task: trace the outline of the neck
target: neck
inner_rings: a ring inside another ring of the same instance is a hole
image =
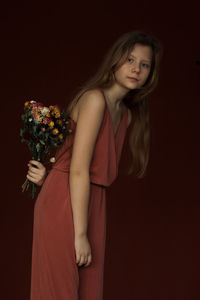
[[[129,89],[126,89],[118,85],[115,84],[109,88],[105,88],[104,91],[105,94],[108,101],[111,106],[118,108],[120,107],[123,99],[129,91]]]

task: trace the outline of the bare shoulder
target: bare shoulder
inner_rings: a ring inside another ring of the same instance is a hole
[[[83,93],[79,99],[78,115],[76,128],[73,146],[72,157],[70,167],[70,172],[79,172],[86,171],[88,172],[90,165],[95,145],[101,126],[103,120],[105,107],[105,101],[101,91],[97,90],[88,90]]]
[[[132,119],[132,113],[130,109],[128,107],[128,123],[127,127],[129,127],[130,124]]]
[[[87,110],[88,114],[93,112],[94,113],[102,113],[103,110],[104,112],[105,105],[105,101],[103,95],[100,90],[95,89],[91,89],[83,93],[79,99],[78,104],[78,114],[83,111]]]

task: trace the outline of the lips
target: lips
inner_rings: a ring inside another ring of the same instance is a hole
[[[138,81],[138,79],[133,77],[129,77],[127,78],[132,79]]]

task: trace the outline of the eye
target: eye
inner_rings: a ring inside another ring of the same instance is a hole
[[[127,62],[132,62],[134,60],[131,58],[126,59],[129,61]]]
[[[141,65],[146,68],[149,68],[149,65],[144,63]]]

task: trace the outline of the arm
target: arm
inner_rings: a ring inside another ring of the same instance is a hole
[[[79,106],[78,117],[75,134],[70,169],[69,181],[70,187],[71,200],[73,215],[74,228],[75,232],[75,236],[82,236],[86,235],[87,231],[88,205],[89,201],[90,187],[90,181],[89,170],[95,144],[102,121],[104,113],[105,106],[105,102],[103,97],[100,92],[95,90],[96,91],[88,91],[83,94],[79,100]]]

